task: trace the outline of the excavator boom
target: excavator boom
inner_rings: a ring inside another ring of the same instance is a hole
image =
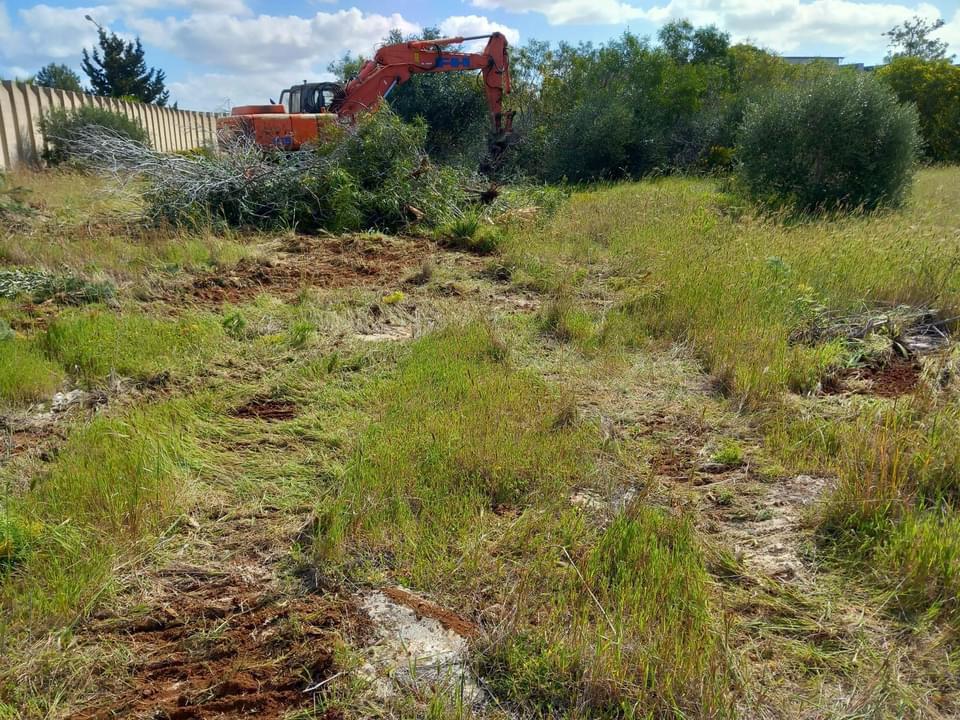
[[[235,107],[229,116],[217,119],[218,129],[223,139],[242,133],[263,146],[294,150],[307,143],[331,136],[337,120],[352,123],[361,111],[374,109],[397,85],[407,82],[413,75],[426,73],[480,71],[490,112],[492,128],[500,145],[505,145],[504,138],[512,132],[512,113],[503,110],[503,97],[510,92],[508,45],[505,37],[498,32],[490,35],[404,42],[381,47],[373,58],[362,66],[357,76],[342,87],[334,83],[308,83],[290,88],[282,93],[280,104]],[[475,53],[451,51],[445,48],[481,38],[489,38],[484,50]]]

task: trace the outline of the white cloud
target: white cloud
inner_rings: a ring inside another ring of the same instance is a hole
[[[260,15],[255,17],[241,17],[212,13],[196,13],[183,18],[168,17],[162,20],[143,18],[128,21],[128,25],[138,32],[145,42],[164,49],[182,59],[222,71],[266,72],[275,71],[278,82],[289,84],[284,78],[302,79],[303,73],[315,70],[347,51],[369,53],[392,28],[398,28],[406,34],[419,31],[420,27],[397,14],[388,16],[364,13],[356,8],[329,13],[320,11],[312,17]]]
[[[475,15],[467,16],[456,16],[448,17],[439,24],[439,29],[444,36],[462,36],[466,37],[480,35],[486,35],[496,32],[502,33],[511,45],[519,44],[520,34],[518,30],[502,24],[494,22],[483,16]],[[482,47],[485,41],[470,42],[470,50],[475,45]]]
[[[51,61],[66,61],[70,64],[78,64],[80,48],[95,45],[97,34],[95,26],[83,17],[88,14],[103,23],[110,23],[117,17],[116,10],[104,5],[75,8],[63,8],[40,4],[19,10],[17,15],[18,22],[15,28],[4,8],[0,5],[0,59],[21,66],[38,67]]]
[[[543,15],[550,25],[593,24],[620,24],[645,17],[645,11],[641,8],[616,0],[472,0],[472,5],[479,8],[504,10],[517,13],[538,13]]]
[[[936,37],[949,43],[951,48],[947,54],[957,54],[960,58],[960,8],[954,14],[952,19],[948,20],[946,24],[935,34]]]
[[[141,11],[157,8],[167,9],[176,8],[186,8],[194,12],[212,12],[221,14],[248,15],[252,13],[244,0],[120,0],[113,5],[125,15],[133,15]]]
[[[646,13],[647,19],[658,23],[685,17],[697,24],[714,23],[731,33],[735,40],[748,39],[778,51],[787,52],[814,45],[835,47],[840,54],[870,53],[880,55],[887,45],[882,33],[916,15],[932,19],[940,16],[936,6],[923,2],[913,5],[894,3],[867,3],[848,0],[732,0],[671,0],[667,5],[650,7]]]
[[[940,16],[938,8],[929,2],[859,2],[855,0],[672,0],[660,5],[638,0],[635,4],[611,0],[470,0],[475,7],[501,9],[509,12],[542,14],[551,25],[582,24],[622,24],[634,20],[645,20],[659,25],[674,19],[687,18],[696,25],[714,24],[731,33],[735,41],[749,40],[782,52],[789,52],[801,48],[832,46],[840,54],[866,54],[880,57],[887,46],[881,33],[916,15],[932,20]],[[956,51],[960,50],[960,10],[941,31],[941,36],[952,44]]]

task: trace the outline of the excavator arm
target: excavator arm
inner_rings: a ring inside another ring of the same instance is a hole
[[[372,109],[398,85],[408,81],[414,74],[446,72],[480,71],[491,116],[492,127],[497,136],[512,132],[512,113],[503,111],[503,96],[510,93],[510,73],[506,39],[500,32],[487,36],[455,37],[432,40],[412,41],[385,46],[379,49],[374,58],[363,65],[357,76],[344,87],[343,94],[334,101],[330,109],[338,115],[352,119],[359,111]],[[486,37],[490,38],[484,49],[478,53],[454,52],[444,49],[448,46]]]
[[[489,35],[416,41],[388,45],[379,49],[374,58],[363,65],[358,75],[344,87],[329,82],[307,83],[292,87],[282,92],[279,104],[239,106],[233,108],[231,114],[217,119],[218,136],[225,145],[236,136],[248,137],[261,146],[293,151],[324,137],[330,138],[338,118],[352,122],[360,111],[374,109],[394,87],[421,73],[479,71],[483,82],[495,136],[490,145],[490,159],[482,161],[482,166],[494,167],[512,141],[512,112],[503,111],[503,97],[511,91],[507,40],[500,32]],[[476,53],[454,52],[448,46],[482,38],[489,38],[484,50]]]

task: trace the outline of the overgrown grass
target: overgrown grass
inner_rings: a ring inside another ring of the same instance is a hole
[[[0,624],[0,644],[9,633],[67,623],[90,609],[95,598],[109,589],[116,564],[142,550],[141,541],[165,529],[177,513],[190,501],[195,490],[190,483],[199,455],[185,431],[195,419],[197,408],[184,401],[173,401],[134,411],[118,418],[98,418],[75,429],[48,469],[35,479],[26,494],[3,497],[1,513],[12,550],[6,554],[9,575],[0,586],[0,601],[4,610]]]
[[[49,327],[39,341],[45,352],[86,384],[96,383],[112,373],[137,378],[147,378],[165,371],[194,368],[208,358],[226,338],[224,328],[212,316],[188,315],[176,320],[162,320],[138,311],[119,313],[109,309],[96,307],[87,310],[62,313]]]
[[[487,325],[477,323],[445,330],[418,341],[376,395],[382,404],[371,428],[363,435],[336,491],[319,503],[319,526],[314,549],[318,570],[329,573],[334,568],[364,577],[387,575],[412,586],[438,593],[466,612],[497,603],[510,621],[487,638],[479,651],[484,672],[502,697],[528,715],[582,717],[661,714],[673,712],[721,714],[728,708],[729,677],[704,565],[689,523],[641,506],[603,531],[568,503],[573,487],[591,483],[600,440],[596,427],[578,420],[564,392],[510,363],[512,349]]]
[[[574,556],[564,547],[559,555],[566,563],[532,581],[541,585],[521,600],[535,603],[534,607],[519,607],[510,629],[495,636],[482,653],[481,668],[491,679],[498,694],[523,710],[524,716],[553,717],[662,717],[679,716],[718,717],[731,712],[732,675],[722,645],[721,629],[713,610],[708,578],[691,524],[653,508],[638,506],[598,533],[566,517],[569,529],[583,534],[572,545]]]
[[[395,379],[383,389],[383,415],[363,437],[335,503],[323,509],[328,522],[321,542],[331,550],[351,545],[373,558],[388,553],[403,564],[412,581],[436,581],[438,573],[449,572],[456,559],[449,551],[471,545],[478,529],[497,507],[525,507],[543,495],[554,496],[590,470],[588,429],[563,423],[561,397],[533,374],[510,367],[507,346],[485,325],[452,328],[418,342]]]
[[[598,274],[602,268],[607,289],[619,292],[623,303],[646,331],[691,342],[713,373],[726,381],[733,393],[755,404],[770,401],[786,390],[808,391],[844,358],[837,344],[806,345],[789,340],[819,306],[842,312],[861,308],[864,302],[932,305],[948,316],[960,308],[960,249],[949,237],[955,222],[952,210],[960,200],[955,168],[922,172],[914,200],[905,212],[792,222],[742,213],[707,180],[674,179],[616,186],[575,196],[533,244],[524,232],[508,236],[506,255],[527,275],[539,277],[554,287],[576,269]]]
[[[0,406],[8,404],[19,404],[48,398],[56,389],[62,380],[62,371],[33,346],[32,342],[16,338],[0,339]]]
[[[935,308],[943,318],[960,315],[960,247],[956,242],[957,208],[960,203],[960,170],[951,167],[921,171],[911,200],[901,212],[821,216],[802,219],[756,215],[716,189],[714,182],[679,178],[602,188],[574,196],[532,244],[524,233],[507,233],[504,252],[514,280],[554,292],[542,313],[544,328],[559,339],[574,339],[588,303],[598,298],[618,298],[604,313],[595,342],[628,343],[649,334],[689,344],[733,400],[761,411],[773,444],[791,466],[837,475],[838,483],[819,516],[821,537],[859,560],[904,609],[942,608],[944,617],[955,617],[946,598],[957,581],[957,541],[949,532],[956,524],[958,403],[954,390],[932,391],[936,397],[853,404],[838,412],[825,405],[788,399],[788,393],[815,393],[823,379],[858,361],[864,349],[856,343],[828,338],[803,340],[803,331],[827,313],[855,313],[869,307],[900,305]],[[715,461],[729,463],[736,457],[721,450]]]

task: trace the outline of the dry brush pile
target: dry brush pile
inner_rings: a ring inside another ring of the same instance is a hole
[[[434,227],[463,216],[476,203],[479,178],[464,171],[432,164],[424,149],[425,126],[405,123],[386,108],[369,116],[335,142],[293,152],[265,150],[246,140],[234,141],[224,152],[183,155],[162,153],[109,129],[93,125],[74,131],[68,140],[71,159],[78,165],[115,178],[117,188],[125,188],[143,198],[150,220],[188,226],[223,224],[232,227],[338,232],[371,229],[395,232],[417,222]]]

